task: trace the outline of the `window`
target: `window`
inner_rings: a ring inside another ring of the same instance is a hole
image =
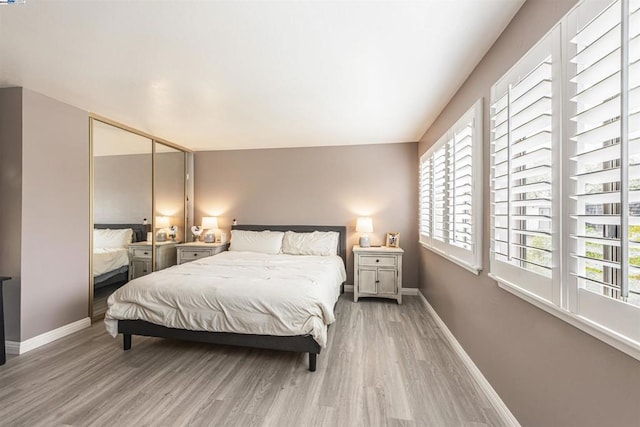
[[[640,0],[618,0],[609,3],[582,1],[492,88],[491,111],[491,202],[491,275],[504,288],[640,360]]]
[[[481,270],[482,186],[482,100],[478,100],[420,159],[420,174],[419,219],[420,241],[423,246],[446,257],[476,274]]]
[[[640,3],[616,1],[603,10],[594,9],[586,3],[570,14],[571,37],[567,47],[570,58],[568,65],[570,163],[568,172],[571,178],[568,227],[571,233],[569,244],[568,306],[570,310],[590,320],[640,342],[640,128],[638,124],[640,120]]]
[[[558,259],[558,213],[555,208],[559,196],[558,187],[559,180],[553,171],[554,153],[558,149],[560,138],[559,89],[560,77],[560,29],[556,28],[510,70],[492,89],[491,120],[491,199],[492,236],[491,243],[491,273],[503,280],[514,283],[548,301],[558,303],[560,298]]]

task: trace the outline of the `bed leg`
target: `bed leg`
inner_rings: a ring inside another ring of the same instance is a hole
[[[318,354],[309,352],[309,371],[314,372],[316,371],[316,367],[317,355]]]
[[[127,334],[123,333],[123,349],[126,350],[130,350],[131,348],[132,342],[132,338],[131,334]]]

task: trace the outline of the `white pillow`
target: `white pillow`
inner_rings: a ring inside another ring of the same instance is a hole
[[[231,230],[231,234],[230,251],[246,251],[270,254],[280,254],[284,233],[277,231],[263,231]]]
[[[94,248],[125,248],[132,242],[133,230],[129,228],[127,229],[94,229],[93,240],[93,244]]]
[[[339,236],[339,232],[324,232],[316,231],[309,233],[299,233],[287,231],[284,236],[282,247],[282,252],[286,254],[297,255],[317,255],[321,256],[336,255]]]

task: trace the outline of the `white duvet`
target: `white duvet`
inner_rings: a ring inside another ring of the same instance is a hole
[[[228,251],[218,255],[176,266],[133,280],[109,296],[105,322],[107,330],[113,337],[117,336],[117,320],[142,320],[172,328],[265,335],[289,336],[310,334],[323,348],[326,343],[327,326],[335,320],[333,308],[339,296],[340,286],[347,278],[343,260],[337,256],[270,255],[248,252]]]
[[[93,276],[95,277],[110,271],[120,268],[129,264],[128,249],[126,248],[94,248],[93,257]]]

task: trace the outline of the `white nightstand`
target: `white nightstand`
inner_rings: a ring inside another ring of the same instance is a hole
[[[396,299],[398,304],[402,304],[402,256],[404,252],[401,248],[377,247],[363,248],[356,245],[353,247],[354,259],[354,302],[357,302],[360,297],[376,297]]]
[[[228,249],[230,243],[214,243],[193,242],[177,245],[177,261],[178,265],[199,259],[215,255]]]
[[[133,243],[129,245],[130,264],[129,275],[130,280],[149,274],[153,271],[152,264],[152,243],[147,241]],[[156,242],[156,271],[167,268],[176,264],[176,246],[178,242]]]

